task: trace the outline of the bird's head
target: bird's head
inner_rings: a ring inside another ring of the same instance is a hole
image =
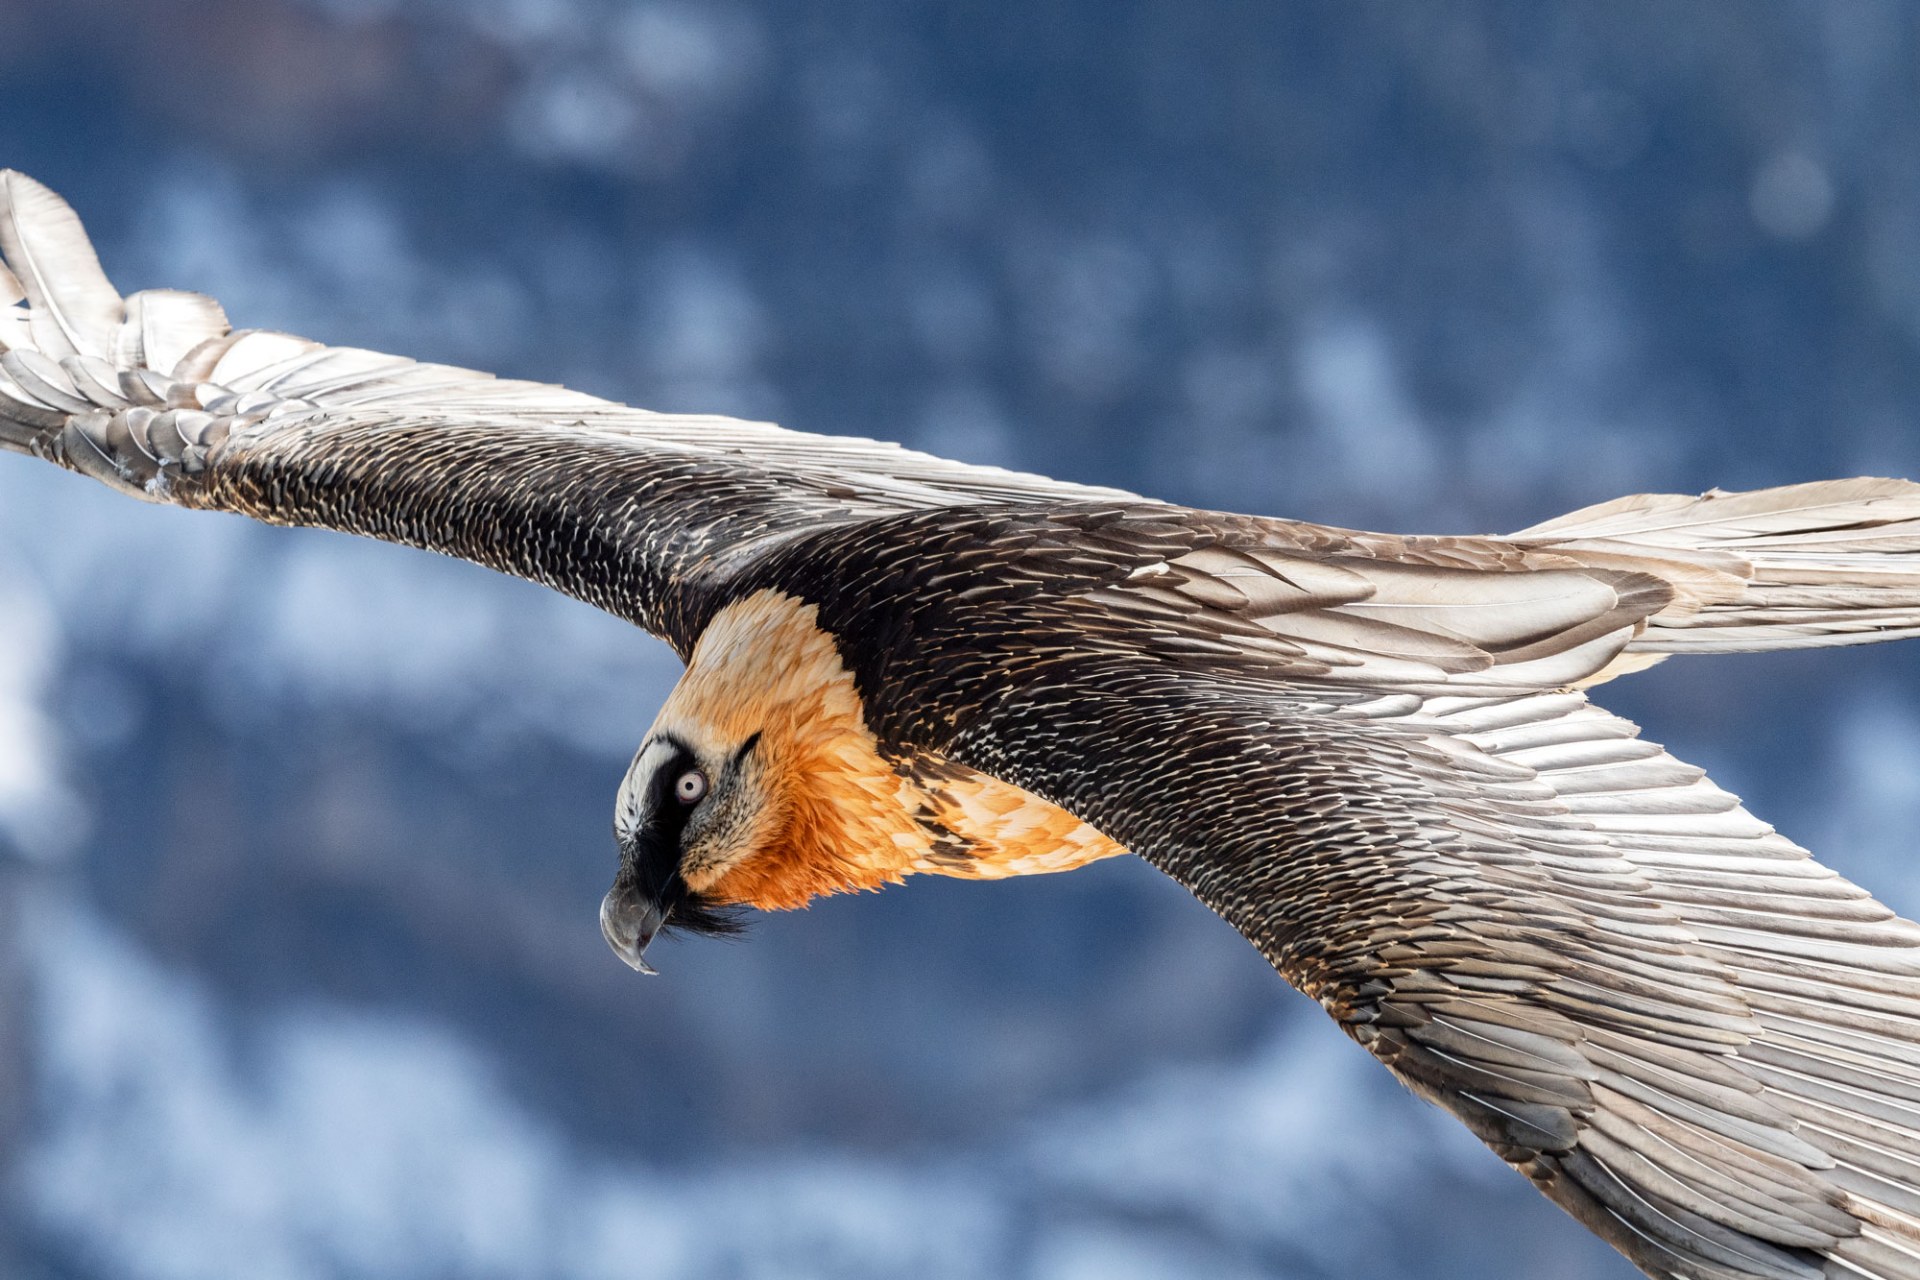
[[[656,933],[668,924],[691,933],[722,934],[737,930],[737,897],[723,891],[728,871],[776,843],[783,822],[767,759],[756,752],[764,735],[755,732],[736,745],[692,741],[685,733],[669,730],[652,733],[637,753],[616,800],[615,829],[621,860],[619,873],[601,908],[601,927],[610,946],[630,967],[651,973],[643,954]]]
[[[709,934],[735,932],[741,906],[777,909],[799,907],[816,895],[895,882],[905,873],[899,830],[912,828],[901,801],[903,781],[878,755],[863,720],[857,693],[833,643],[816,627],[814,609],[768,591],[731,606],[710,624],[628,771],[617,798],[614,826],[622,864],[601,909],[602,930],[615,953],[636,970],[649,973],[644,950],[662,928]]]

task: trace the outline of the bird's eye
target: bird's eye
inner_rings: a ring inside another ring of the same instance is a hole
[[[708,783],[704,774],[698,770],[690,770],[680,775],[675,785],[675,795],[682,804],[692,805],[700,801],[707,793]]]

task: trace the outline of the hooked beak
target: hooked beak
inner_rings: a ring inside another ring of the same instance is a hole
[[[653,902],[645,899],[631,888],[617,884],[602,900],[600,918],[603,935],[615,954],[631,968],[643,974],[652,975],[658,973],[644,959],[646,949],[665,921],[667,912]]]

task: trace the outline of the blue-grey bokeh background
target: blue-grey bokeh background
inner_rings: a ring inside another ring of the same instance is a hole
[[[0,7],[0,155],[74,201],[123,289],[171,284],[218,294],[236,321],[552,380],[657,408],[735,412],[1139,489],[1192,503],[1413,531],[1500,531],[1617,494],[1920,469],[1920,12],[1904,2],[1619,4],[776,0],[6,0]],[[140,506],[21,458],[0,458],[0,1274],[128,1280],[488,1277],[1626,1277],[1627,1268],[1334,1032],[1222,924],[1139,863],[987,887],[934,881],[758,922],[744,944],[671,943],[643,983],[606,953],[593,914],[612,869],[610,794],[676,667],[661,645],[540,590],[408,551]],[[1907,913],[1920,910],[1920,664],[1900,649],[1674,664],[1602,694]]]

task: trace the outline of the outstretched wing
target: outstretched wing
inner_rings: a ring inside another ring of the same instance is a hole
[[[1401,540],[1219,518],[1061,513],[1001,517],[999,535],[1086,576],[1065,596],[1004,596],[917,633],[910,668],[890,649],[888,680],[911,691],[892,731],[1045,797],[1162,867],[1228,920],[1412,1088],[1447,1108],[1548,1194],[1653,1275],[1695,1277],[1920,1276],[1920,931],[1747,813],[1736,800],[1572,688],[1615,662],[1673,599],[1672,586],[1621,564],[1590,568],[1492,540]]]
[[[967,466],[873,441],[811,435],[723,417],[653,414],[567,390],[265,332],[231,329],[218,303],[197,295],[154,289],[122,299],[106,279],[77,217],[51,190],[8,170],[0,184],[0,449],[33,453],[150,500],[240,512],[269,522],[323,526],[438,550],[544,583],[621,615],[689,649],[711,590],[782,538],[887,514],[957,504],[1027,504],[1130,496],[987,467]]]
[[[0,447],[40,455],[143,497],[420,544],[543,582],[629,618],[687,650],[723,588],[781,584],[810,600],[847,647],[874,731],[891,747],[934,749],[1053,801],[1159,864],[1225,917],[1412,1086],[1451,1110],[1552,1196],[1653,1274],[1694,1277],[1920,1276],[1920,932],[1747,815],[1732,798],[1572,689],[1684,647],[1739,648],[1742,627],[1777,645],[1880,638],[1920,629],[1920,590],[1874,556],[1909,555],[1911,489],[1825,495],[1822,515],[1779,495],[1708,513],[1605,511],[1503,539],[1403,539],[1159,508],[1121,494],[728,419],[654,415],[558,389],[252,331],[234,332],[210,299],[159,290],[122,299],[105,280],[76,218],[50,191],[9,172],[0,188]],[[1863,597],[1844,580],[1863,566],[1883,575]]]

